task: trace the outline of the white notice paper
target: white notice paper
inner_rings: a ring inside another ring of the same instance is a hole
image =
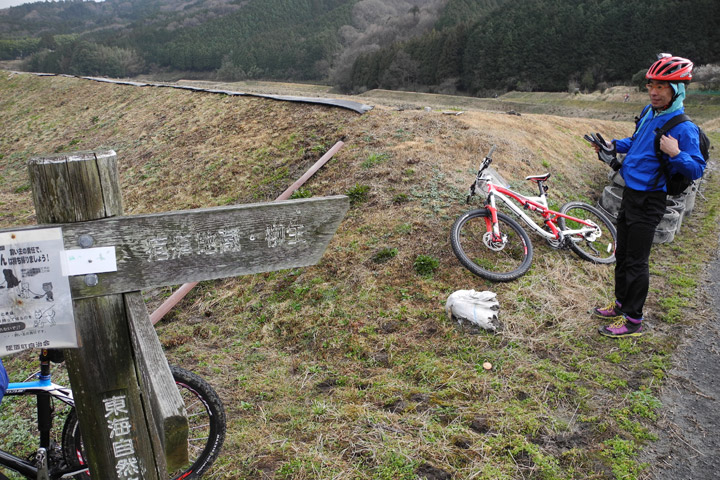
[[[62,256],[63,264],[63,273],[68,276],[89,274],[96,273],[112,272],[117,271],[117,267],[115,251],[115,247],[112,246],[108,247],[99,247],[93,248],[68,250],[64,251]]]
[[[71,295],[68,277],[62,274],[61,253],[64,248],[61,227],[10,232],[0,232],[0,268],[2,272],[0,279],[0,356],[35,348],[77,348],[77,341]]]

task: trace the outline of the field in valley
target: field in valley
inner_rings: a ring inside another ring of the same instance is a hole
[[[647,336],[614,341],[600,337],[587,310],[612,298],[612,268],[586,263],[570,252],[554,250],[534,235],[534,267],[518,281],[497,285],[472,276],[456,261],[447,238],[454,219],[467,208],[465,195],[481,156],[496,144],[495,169],[516,188],[533,193],[524,176],[549,172],[551,206],[578,199],[596,204],[609,177],[581,136],[591,131],[618,138],[632,133],[632,117],[641,107],[641,97],[623,104],[621,94],[587,96],[511,94],[494,100],[374,91],[352,99],[376,106],[364,115],[337,108],[160,88],[117,85],[67,77],[44,77],[0,71],[0,224],[3,228],[36,223],[25,162],[35,155],[81,150],[114,149],[118,155],[126,215],[273,200],[341,138],[346,145],[298,192],[298,196],[350,195],[352,206],[318,266],[202,283],[156,326],[168,359],[205,377],[221,393],[228,416],[228,434],[222,454],[207,479],[641,479],[644,468],[636,459],[640,448],[653,440],[660,407],[658,396],[680,338],[676,331],[701,323],[709,311],[701,289],[705,266],[717,250],[720,181],[714,171],[705,176],[702,199],[683,228],[694,234],[656,248],[653,258]],[[499,335],[479,333],[448,319],[443,308],[448,295],[462,288],[497,292],[503,329]],[[254,84],[223,85],[241,91],[292,95],[333,96],[320,86]],[[687,109],[720,145],[720,103],[706,102]],[[24,378],[33,369],[32,354],[4,359],[13,380]],[[144,292],[151,313],[173,291],[169,287]],[[23,406],[3,402],[0,427],[19,416]]]

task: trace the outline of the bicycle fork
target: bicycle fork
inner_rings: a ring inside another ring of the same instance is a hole
[[[486,205],[486,209],[490,212],[490,217],[485,217],[486,227],[486,232],[483,236],[483,240],[486,246],[492,250],[499,251],[503,249],[507,241],[507,236],[501,232],[496,209],[494,196],[491,194]]]

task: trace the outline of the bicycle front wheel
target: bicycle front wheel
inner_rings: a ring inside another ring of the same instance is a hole
[[[531,265],[533,252],[532,243],[526,232],[515,220],[501,213],[497,214],[501,238],[493,238],[490,212],[485,208],[466,212],[454,222],[451,233],[451,243],[453,251],[463,266],[476,275],[495,282],[503,282],[515,280],[527,272]]]
[[[224,441],[226,430],[226,419],[222,401],[212,387],[198,375],[176,366],[170,365],[171,372],[185,404],[186,411],[189,424],[188,447],[189,460],[188,464],[177,470],[169,473],[169,478],[174,480],[183,479],[198,479],[208,470],[219,454]],[[78,468],[86,465],[84,450],[76,412],[74,407],[66,418],[62,438],[62,451],[66,462],[71,469]],[[88,474],[75,475],[76,480],[91,480]]]
[[[583,259],[594,263],[609,264],[614,262],[617,237],[616,229],[609,219],[596,208],[583,202],[569,202],[561,207],[560,213],[573,217],[578,220],[561,217],[557,220],[562,231],[584,229],[584,233],[579,233],[569,236],[569,246],[575,253]],[[589,222],[595,227],[589,231],[586,225],[577,220]]]

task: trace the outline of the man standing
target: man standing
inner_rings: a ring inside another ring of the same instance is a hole
[[[617,242],[615,274],[615,300],[608,308],[594,308],[592,315],[612,323],[599,328],[600,334],[614,338],[642,335],[643,308],[649,289],[649,257],[655,231],[666,210],[666,175],[655,149],[656,130],[661,128],[671,118],[684,113],[683,103],[686,92],[686,86],[692,78],[693,63],[684,58],[664,54],[649,68],[646,75],[650,104],[643,112],[632,137],[614,140],[605,149],[595,143],[594,148],[599,152],[626,153],[622,166],[612,158],[611,166],[619,171],[626,184],[617,218]],[[676,125],[660,138],[659,149],[667,160],[671,174],[680,173],[692,179],[701,178],[705,167],[705,161],[700,151],[698,129],[692,122],[684,122]]]

